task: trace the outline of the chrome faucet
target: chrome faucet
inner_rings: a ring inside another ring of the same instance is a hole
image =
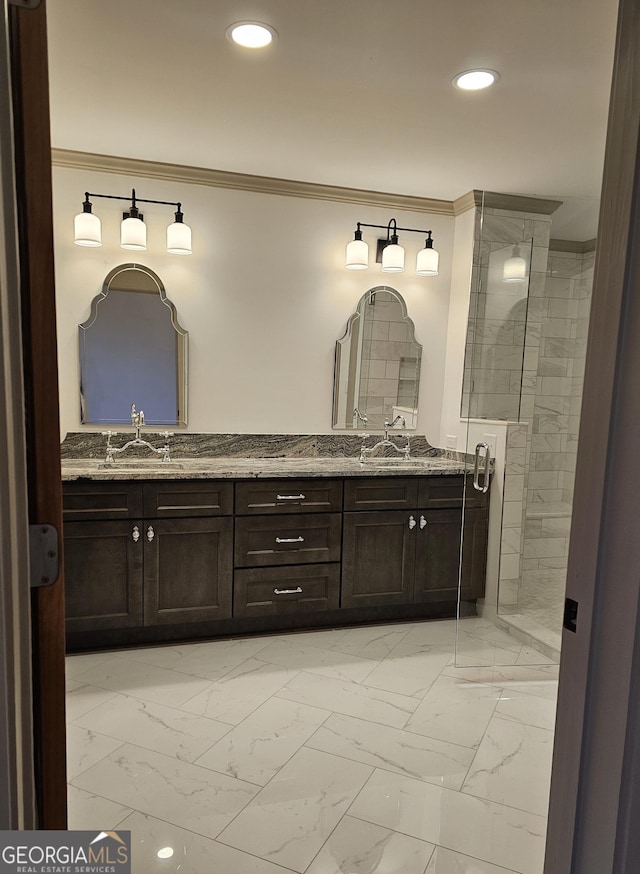
[[[384,423],[385,435],[385,440],[388,440],[388,432],[390,428],[394,428],[397,423],[400,422],[403,429],[406,427],[406,421],[404,417],[398,414],[390,423],[386,419]]]
[[[365,441],[368,435],[361,435],[363,436],[359,459],[360,463],[364,463],[367,457],[376,451],[379,447],[390,447],[407,460],[410,458],[410,439],[409,434],[404,434],[407,442],[405,447],[400,447],[389,438],[388,430],[400,422],[402,428],[406,428],[406,422],[403,416],[398,415],[391,423],[385,420],[384,425],[384,439],[378,442],[373,447],[365,447]]]
[[[105,463],[110,464],[114,463],[114,455],[123,453],[131,447],[145,447],[149,449],[154,453],[162,456],[161,462],[170,462],[170,448],[168,442],[168,438],[174,434],[168,431],[160,432],[160,436],[164,437],[165,441],[165,445],[158,448],[155,447],[147,441],[141,438],[141,429],[144,424],[144,411],[136,411],[135,403],[131,404],[131,422],[135,429],[135,438],[127,442],[124,446],[118,448],[111,446],[111,438],[118,433],[112,431],[102,432],[102,435],[107,437],[107,441]]]
[[[360,412],[360,410],[355,406],[353,413],[354,427],[357,427],[359,421],[361,421],[363,425],[367,426],[368,419],[367,415]]]
[[[140,440],[141,428],[144,424],[144,413],[141,409],[139,412],[136,412],[136,407],[135,403],[131,403],[131,421],[132,425],[136,428],[136,440]]]

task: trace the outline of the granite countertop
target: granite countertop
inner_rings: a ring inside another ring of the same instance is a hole
[[[204,434],[182,433],[170,437],[172,462],[165,463],[152,456],[148,449],[134,447],[112,464],[105,464],[105,438],[98,432],[85,431],[68,433],[61,446],[62,480],[157,480],[339,477],[369,477],[415,475],[449,475],[462,474],[473,469],[473,457],[460,452],[452,452],[431,446],[425,437],[410,433],[411,457],[407,461],[390,448],[384,447],[363,463],[358,460],[363,436],[351,434],[307,435]],[[117,446],[134,436],[125,430],[112,444]],[[164,441],[149,432],[142,435],[156,445],[163,445]],[[406,437],[404,433],[392,435],[403,448]],[[381,436],[372,434],[365,442],[371,447]]]
[[[95,459],[62,459],[62,480],[69,481],[82,479],[101,480],[147,480],[224,479],[338,477],[368,477],[414,475],[442,475],[463,474],[470,467],[463,462],[437,457],[405,459],[369,459],[361,464],[358,459],[334,458],[242,458],[231,457],[210,459],[202,458],[189,459],[185,458],[167,463],[151,460],[118,461],[109,465]]]

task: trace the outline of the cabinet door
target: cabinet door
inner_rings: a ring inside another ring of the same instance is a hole
[[[232,558],[233,526],[231,517],[145,520],[143,533],[144,543],[144,625],[169,625],[231,618],[232,609]]]
[[[409,603],[413,600],[413,588],[417,526],[410,528],[410,519],[416,520],[416,515],[404,511],[362,512],[344,514],[342,590],[341,607],[372,606]]]
[[[416,602],[456,601],[458,597],[458,582],[460,563],[460,550],[462,511],[455,509],[443,510],[428,510],[420,513],[416,550],[416,569],[415,598]],[[462,588],[461,595],[466,601],[483,597],[486,566],[487,510],[474,508],[465,510],[462,573]]]
[[[133,519],[128,521],[76,522],[64,523],[66,631],[86,631],[116,629],[140,626],[142,622],[142,566],[143,562],[142,521]]]

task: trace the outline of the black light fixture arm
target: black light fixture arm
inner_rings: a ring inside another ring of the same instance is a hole
[[[408,232],[412,232],[431,235],[433,230],[427,230],[401,227],[397,226],[396,220],[392,218],[387,225],[373,224],[361,222],[357,222],[357,228],[359,232],[361,227],[366,227],[382,229],[387,231],[388,239],[393,225],[393,232],[396,233],[399,231]]]
[[[181,202],[173,202],[140,198],[136,197],[135,189],[132,189],[132,193],[131,196],[118,196],[95,193],[85,192],[85,200],[84,204],[89,204],[89,198],[100,198],[121,200],[131,202],[133,207],[135,208],[137,202],[158,204],[163,205],[169,205],[177,207],[177,211],[181,212]]]

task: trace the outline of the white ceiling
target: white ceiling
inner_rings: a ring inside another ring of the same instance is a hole
[[[52,133],[54,147],[451,200],[474,188],[570,199],[554,228],[554,236],[582,239],[595,236],[595,216],[601,177],[618,0],[395,0],[177,0],[48,0]],[[260,53],[233,46],[224,35],[230,22],[249,19],[267,21],[280,35],[275,44]],[[462,93],[451,86],[455,73],[474,66],[494,68],[502,74],[498,84],[486,92]]]

